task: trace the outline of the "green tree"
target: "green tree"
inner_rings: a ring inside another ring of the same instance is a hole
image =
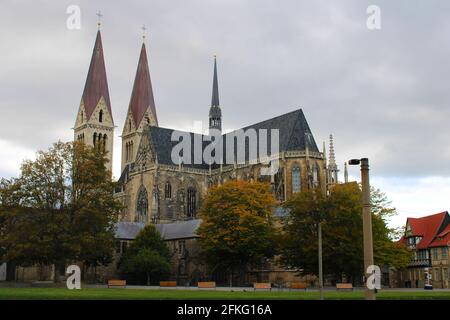
[[[323,241],[323,265],[325,274],[334,275],[336,280],[340,280],[343,274],[353,279],[360,279],[363,274],[363,244],[362,221],[361,190],[355,182],[354,184],[335,185],[329,196],[325,196],[318,190],[305,191],[296,195],[284,205],[290,214],[283,220],[282,251],[282,261],[285,265],[302,269],[304,273],[312,273],[317,274],[317,247],[318,243],[317,228],[318,221],[322,221]],[[380,197],[381,193],[375,191],[372,195],[372,203],[376,204],[372,215],[375,264],[380,265],[388,265],[403,268],[407,263],[409,252],[403,249],[391,240],[391,231],[387,226],[386,218],[396,212],[389,207],[385,197]]]
[[[147,225],[140,232],[122,257],[119,266],[120,270],[127,275],[131,275],[139,279],[143,275],[145,275],[147,285],[150,285],[151,281],[166,275],[170,272],[170,252],[166,244],[156,229],[154,225]]]
[[[107,160],[105,152],[98,148],[92,148],[82,144],[75,144],[72,159],[73,166],[71,184],[71,220],[72,232],[74,240],[78,245],[76,260],[83,261],[85,267],[96,267],[99,265],[106,265],[112,261],[113,251],[115,244],[114,233],[118,215],[123,206],[115,199],[113,195],[116,184],[111,181],[111,174],[106,168]]]
[[[47,151],[38,151],[35,160],[23,161],[20,178],[8,180],[2,179],[0,186],[0,220],[2,224],[0,235],[1,259],[21,265],[40,264],[55,264],[55,281],[58,281],[58,270],[69,261],[83,261],[87,266],[110,262],[114,245],[114,224],[121,206],[113,197],[114,184],[111,180],[111,174],[104,169],[107,159],[104,152],[96,148],[92,148],[79,143],[67,143],[57,142]]]
[[[243,271],[252,264],[259,264],[262,260],[273,256],[275,245],[275,230],[273,224],[272,212],[276,201],[270,191],[270,185],[257,182],[231,181],[209,189],[200,212],[200,216],[203,220],[198,232],[203,253],[208,263],[216,270],[227,270],[231,273],[230,284],[232,284],[234,270]]]
[[[379,266],[386,265],[399,269],[405,269],[411,258],[412,252],[395,240],[398,240],[403,233],[402,228],[390,228],[388,222],[389,219],[397,214],[396,210],[388,199],[385,193],[378,189],[372,188],[371,191],[371,204],[373,216],[372,217],[372,225],[374,236],[374,260]]]

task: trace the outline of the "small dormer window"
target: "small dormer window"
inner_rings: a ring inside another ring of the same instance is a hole
[[[103,121],[103,110],[100,110],[99,115],[99,122],[102,123]]]

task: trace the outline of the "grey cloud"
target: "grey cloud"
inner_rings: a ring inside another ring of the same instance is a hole
[[[414,177],[432,175],[450,176],[448,138],[450,53],[450,4],[446,1],[375,1],[382,9],[382,31],[369,31],[366,27],[366,7],[374,1],[259,1],[255,0],[241,1],[160,1],[148,2],[74,1],[3,2],[0,17],[0,35],[4,55],[0,77],[0,138],[33,149],[45,148],[58,138],[69,139],[84,84],[96,30],[96,10],[103,11],[103,42],[112,104],[117,131],[116,140],[120,134],[128,105],[140,47],[140,26],[145,23],[148,29],[149,59],[158,115],[162,126],[182,126],[197,120],[206,120],[210,100],[213,53],[218,55],[220,96],[226,128],[236,128],[302,107],[319,144],[331,133],[335,134],[338,160],[341,164],[350,157],[367,156],[371,159],[374,173],[380,176]],[[65,28],[65,9],[70,4],[80,4],[82,12],[82,30],[70,31]]]

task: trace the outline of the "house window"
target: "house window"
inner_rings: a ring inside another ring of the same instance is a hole
[[[166,182],[165,187],[165,199],[170,199],[172,196],[172,188],[170,182]]]
[[[97,140],[97,133],[94,133],[93,138],[93,145],[96,146]]]
[[[444,260],[446,260],[448,256],[448,248],[444,247],[445,248],[441,248],[441,258]]]
[[[435,281],[439,281],[441,280],[440,277],[440,269],[434,269],[434,279]]]
[[[196,190],[193,188],[189,188],[187,191],[187,217],[195,217],[196,209]]]
[[[102,123],[103,121],[103,110],[100,110],[99,115],[99,122]]]
[[[438,249],[433,249],[433,260],[438,260],[439,259],[438,254]]]
[[[301,188],[301,187],[300,168],[297,166],[292,169],[292,191],[293,193],[297,193],[300,192]]]
[[[138,194],[137,207],[136,222],[141,222],[145,223],[147,222],[148,210],[148,196],[145,187],[141,186],[140,190]]]

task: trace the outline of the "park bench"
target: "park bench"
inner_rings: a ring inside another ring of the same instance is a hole
[[[352,283],[336,283],[336,289],[339,290],[353,290],[353,288]]]
[[[113,288],[118,287],[125,288],[126,286],[126,280],[122,280],[110,279],[112,280],[108,280],[108,288]]]
[[[291,283],[289,288],[292,289],[301,289],[306,291],[307,287],[307,283],[303,282],[293,282]]]
[[[175,287],[177,286],[177,282],[175,281],[160,281],[160,287]]]
[[[262,289],[271,290],[272,286],[271,288],[271,283],[255,283],[254,282],[253,287],[255,291],[259,289]]]
[[[198,288],[201,289],[216,289],[216,283],[213,281],[208,281],[206,282],[198,282]]]

